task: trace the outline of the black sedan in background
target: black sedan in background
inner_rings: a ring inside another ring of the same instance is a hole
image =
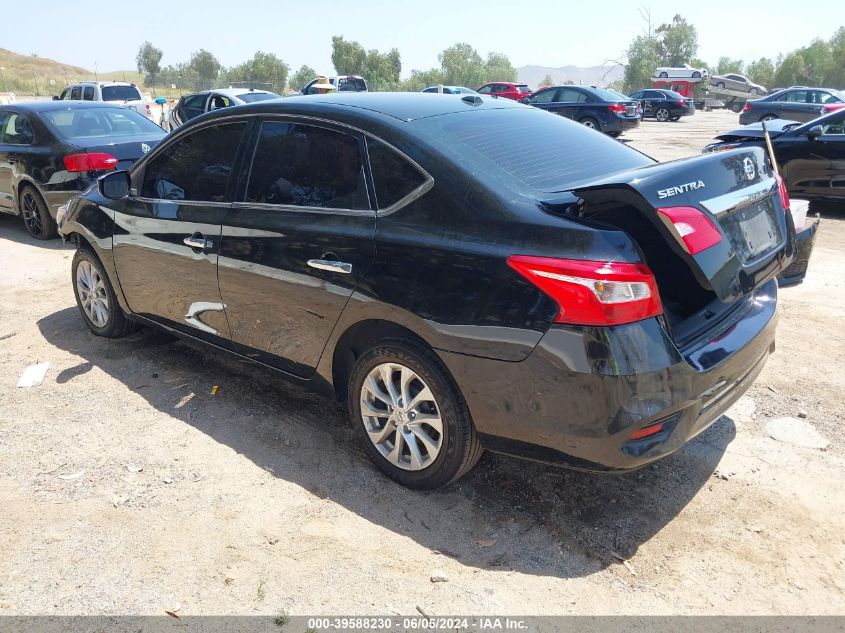
[[[676,121],[685,116],[693,115],[695,111],[693,100],[671,90],[659,89],[643,89],[631,94],[630,98],[639,102],[643,118],[654,118],[658,121]]]
[[[802,122],[807,122],[820,116],[845,107],[845,93],[839,90],[820,88],[792,87],[771,94],[763,98],[747,101],[739,117],[739,124],[744,125],[760,121],[767,121],[779,118]]]
[[[179,128],[130,170],[111,173],[70,204],[59,231],[77,244],[71,277],[82,320],[95,335],[126,336],[138,323],[151,324],[197,339],[329,391],[347,405],[350,421],[365,451],[387,475],[412,488],[435,488],[464,475],[486,449],[596,471],[633,469],[672,453],[711,424],[748,388],[763,366],[774,344],[777,285],[773,277],[791,258],[793,231],[764,152],[757,147],[660,164],[634,150],[573,122],[506,99],[483,96],[382,93],[339,93],[265,102],[211,113]]]
[[[105,102],[48,101],[0,106],[0,212],[22,216],[27,232],[39,239],[49,239],[56,236],[56,217],[58,209],[73,197],[86,189],[103,173],[115,169],[126,169],[151,149],[165,136],[165,132],[146,117],[129,108]]]
[[[522,100],[522,102],[559,115],[615,137],[639,125],[640,116],[639,103],[617,92],[595,87],[566,85],[541,88],[531,96]]]

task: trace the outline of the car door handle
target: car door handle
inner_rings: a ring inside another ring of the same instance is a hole
[[[183,243],[193,249],[204,250],[213,248],[213,241],[205,238],[203,235],[196,233],[193,235],[183,239]]]
[[[316,269],[349,274],[352,272],[352,264],[332,260],[320,259],[312,259],[307,262],[308,266]]]

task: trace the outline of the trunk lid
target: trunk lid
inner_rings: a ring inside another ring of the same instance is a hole
[[[79,137],[72,139],[72,143],[86,153],[105,153],[118,158],[116,169],[121,170],[128,169],[162,140],[164,133],[161,138],[153,138],[143,135],[96,137],[89,138]]]
[[[696,280],[704,288],[712,291],[721,302],[731,302],[749,293],[776,275],[790,261],[794,246],[794,232],[789,214],[782,204],[777,182],[761,148],[745,148],[653,165],[618,173],[578,185],[571,190],[585,202],[583,217],[599,217],[609,203],[623,204],[640,212],[657,230],[668,248],[689,266]],[[722,238],[715,244],[691,255],[676,229],[657,209],[689,207],[700,211],[718,230]]]
[[[717,135],[715,138],[719,140],[728,141],[743,139],[763,139],[765,135],[762,122],[758,122],[740,127],[734,130]],[[769,132],[770,138],[775,138],[788,131],[803,124],[796,121],[781,119],[776,119],[766,122],[766,128]]]

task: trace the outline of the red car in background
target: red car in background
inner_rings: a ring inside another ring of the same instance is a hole
[[[519,101],[524,98],[532,96],[532,92],[526,84],[509,82],[491,82],[484,85],[477,90],[478,93],[484,95],[494,95]]]

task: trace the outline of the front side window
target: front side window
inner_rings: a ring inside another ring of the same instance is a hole
[[[822,125],[822,133],[826,135],[845,135],[845,111],[843,111],[829,120],[826,124]]]
[[[805,103],[807,100],[807,91],[792,91],[785,94],[780,97],[777,101],[783,101],[791,103]]]
[[[75,86],[71,88],[69,99],[73,100],[81,100],[82,90],[81,86]]]
[[[206,127],[180,139],[151,160],[145,171],[141,195],[146,198],[183,201],[225,202],[227,187],[240,141],[247,123],[232,123]]]
[[[83,93],[83,100],[92,101],[94,100],[94,86],[85,86]]]
[[[199,94],[187,98],[184,102],[183,107],[190,109],[196,109],[203,110],[207,96],[208,95],[203,94]]]
[[[367,146],[371,171],[379,210],[385,209],[395,204],[412,193],[426,182],[426,177],[412,164],[398,153],[382,142],[372,139],[367,139]]]
[[[370,208],[365,181],[361,145],[356,137],[330,129],[309,125],[271,121],[263,124],[253,159],[246,196],[246,202],[309,207],[366,210]]]
[[[4,144],[19,145],[30,145],[33,141],[33,132],[30,123],[23,114],[12,112],[6,115],[2,122],[2,128],[0,128],[0,143]]]
[[[484,86],[478,90],[479,94],[488,94],[492,92],[493,87],[489,85],[485,85],[487,86]]]

